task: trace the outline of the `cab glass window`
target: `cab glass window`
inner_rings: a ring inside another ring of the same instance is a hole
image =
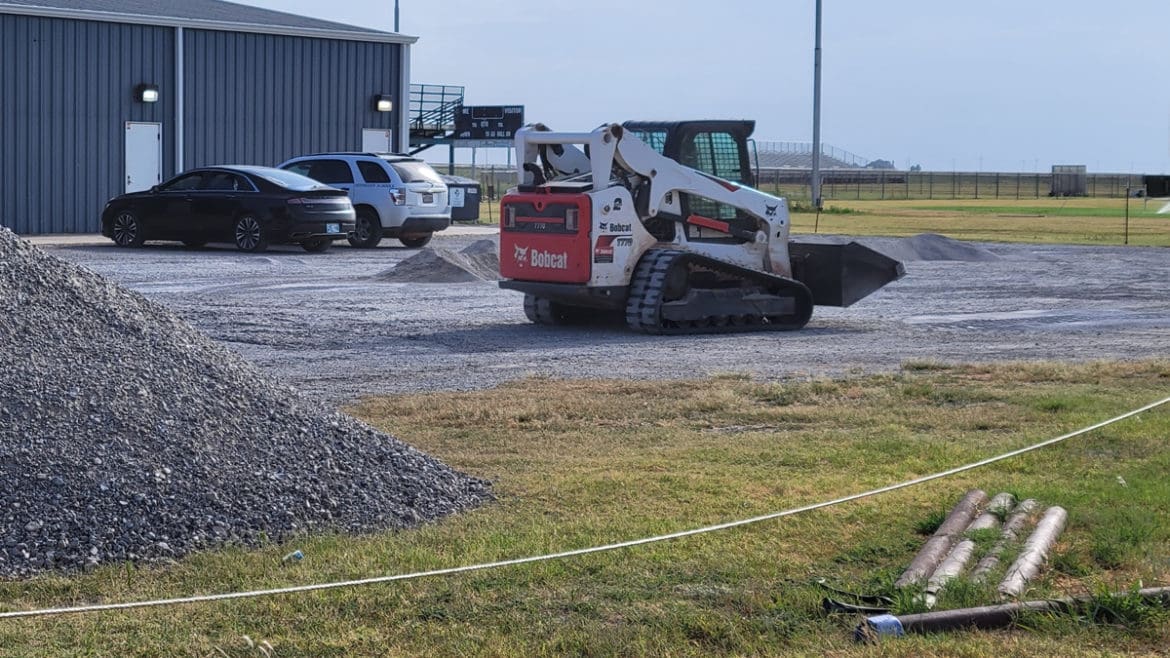
[[[743,182],[743,176],[739,148],[735,139],[730,133],[721,132],[698,133],[685,143],[681,153],[682,164],[733,182]]]
[[[684,165],[732,182],[743,182],[739,148],[735,139],[730,133],[722,132],[695,133],[683,146],[679,157]],[[740,215],[735,207],[691,195],[690,200],[690,208],[693,213],[716,219],[731,220]]]
[[[638,139],[651,147],[660,154],[664,153],[667,134],[666,130],[656,131],[637,130],[632,132]]]

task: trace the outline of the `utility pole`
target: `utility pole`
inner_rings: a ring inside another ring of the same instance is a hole
[[[822,208],[820,172],[820,107],[821,85],[821,42],[822,4],[821,0],[816,0],[815,7],[814,77],[812,171],[811,190],[812,201],[819,217],[819,213]]]
[[[396,34],[400,31],[399,26],[399,0],[395,0],[394,5],[394,30]]]

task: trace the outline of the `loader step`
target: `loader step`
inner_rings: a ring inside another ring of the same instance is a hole
[[[686,252],[666,249],[651,249],[644,254],[633,275],[626,305],[626,323],[633,329],[652,334],[685,334],[796,330],[806,325],[812,313],[812,296],[807,287],[792,279],[736,266],[725,262]]]

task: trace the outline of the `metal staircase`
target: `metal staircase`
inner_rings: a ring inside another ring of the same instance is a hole
[[[411,84],[410,95],[410,143],[412,148],[426,147],[441,141],[453,131],[457,109],[463,105],[464,87],[451,85]]]

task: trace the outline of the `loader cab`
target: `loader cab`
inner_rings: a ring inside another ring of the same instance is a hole
[[[750,163],[748,143],[755,126],[753,120],[698,120],[672,122],[628,121],[622,126],[663,155],[684,165],[726,180],[754,188],[755,184]],[[683,217],[693,214],[739,224],[746,228],[755,227],[755,221],[734,207],[697,197],[685,195],[681,200]],[[740,241],[725,234],[715,234],[708,229],[687,225],[687,239],[693,241]],[[650,223],[647,228],[661,240],[671,240],[677,224],[671,220]]]
[[[755,122],[751,120],[698,120],[669,122],[627,121],[622,126],[663,155],[684,165],[724,179],[754,187],[754,180],[750,163],[748,141],[754,130]]]

